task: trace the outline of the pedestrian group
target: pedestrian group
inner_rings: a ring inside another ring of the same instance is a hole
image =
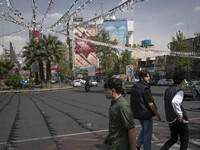
[[[144,70],[139,72],[139,80],[132,88],[131,92],[130,105],[127,101],[122,95],[122,80],[117,78],[111,78],[106,81],[104,85],[105,94],[107,99],[111,99],[111,104],[109,110],[109,132],[107,136],[104,140],[104,145],[108,146],[108,150],[140,150],[143,146],[143,150],[151,150],[151,144],[153,128],[153,117],[156,116],[160,122],[162,119],[161,115],[157,112],[157,107],[152,96],[149,83],[150,79],[150,73]],[[162,147],[161,150],[167,150],[175,144],[180,136],[180,150],[187,150],[189,139],[188,118],[186,113],[182,105],[184,93],[181,87],[184,82],[184,75],[181,73],[175,73],[173,76],[174,85],[173,85],[166,89],[164,96],[164,107],[166,119],[168,123],[171,137]],[[135,119],[139,120],[141,126],[141,130],[136,140],[136,132],[134,120]]]

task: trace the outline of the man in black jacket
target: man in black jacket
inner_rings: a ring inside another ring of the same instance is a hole
[[[153,123],[152,117],[156,115],[158,117],[158,121],[162,119],[160,115],[157,111],[156,104],[155,106],[154,100],[151,93],[149,84],[150,78],[150,73],[144,70],[139,72],[139,82],[133,86],[131,93],[131,106],[134,118],[139,120],[142,127],[142,129],[137,139],[136,145],[139,150],[141,146],[143,143],[144,150],[151,150],[152,129]]]
[[[188,117],[187,117],[186,113],[183,108],[182,105],[184,94],[183,89],[182,91],[181,87],[184,82],[184,75],[181,73],[175,73],[173,76],[174,85],[173,85],[166,89],[164,97],[164,104],[165,108],[166,120],[168,121],[171,134],[171,138],[165,143],[161,149],[162,150],[167,150],[178,141],[178,136],[180,136],[180,150],[187,150],[189,139],[189,138]]]

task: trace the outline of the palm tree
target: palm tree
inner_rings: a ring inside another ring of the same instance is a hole
[[[43,49],[41,45],[38,41],[39,40],[32,40],[24,47],[25,51],[23,53],[23,57],[25,57],[25,62],[28,66],[32,66],[38,63],[39,64],[40,76],[42,88],[45,88],[44,70],[43,64],[43,60],[45,55],[45,51]]]
[[[14,67],[14,64],[10,61],[9,60],[0,58],[0,92],[2,89],[3,91],[5,87],[5,83],[6,75],[8,75],[9,71]]]
[[[54,62],[54,64],[58,64],[59,61],[63,59],[65,55],[64,54],[65,52],[63,43],[59,40],[58,41],[58,37],[54,36],[53,36],[49,34],[48,36],[44,35],[43,34],[43,38],[39,39],[39,42],[42,48],[45,52],[45,55],[44,60],[46,63],[46,69],[47,67],[46,74],[46,88],[50,88],[51,74],[51,66]]]

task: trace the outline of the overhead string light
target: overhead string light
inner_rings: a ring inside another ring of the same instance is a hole
[[[75,24],[69,26],[70,28],[74,28],[78,27],[83,26],[92,22],[94,23],[95,22],[98,20],[100,20],[106,18],[108,16],[112,17],[113,16],[118,12],[121,12],[122,9],[129,7],[131,7],[132,10],[134,6],[140,2],[142,2],[145,0],[128,0],[123,3],[111,9],[103,14],[100,15],[93,18],[89,20],[78,24],[79,25]],[[62,30],[58,32],[62,32],[66,30],[68,28],[64,27],[60,27],[60,29],[62,29]]]
[[[26,31],[26,29],[22,30],[21,30],[9,33],[9,34],[0,35],[0,39],[1,38],[5,36],[9,36],[21,33]]]
[[[79,8],[75,11],[70,15],[69,16],[69,11],[66,12],[55,24],[50,27],[51,29],[51,30],[57,26],[62,25],[63,25],[70,20],[71,16],[73,16],[78,13],[79,13],[79,11],[83,10],[86,6],[92,2],[94,0],[89,0],[82,5],[83,6],[77,7]],[[76,2],[79,0],[74,1]],[[69,7],[71,8],[74,6]]]
[[[23,17],[21,12],[18,10],[14,8],[10,0],[6,0],[7,2],[7,6],[10,11],[10,12],[14,13],[14,15],[18,16],[19,19],[24,20],[24,17]]]
[[[51,5],[53,4],[53,0],[50,0],[49,5],[48,3],[48,7],[46,11],[46,12],[42,18],[39,22],[40,22],[39,26],[43,26],[42,25],[46,19],[46,18],[48,14],[50,10],[51,12],[52,6]]]
[[[110,17],[117,13],[125,11],[125,8],[131,7],[131,9],[137,4],[144,1],[145,0],[128,0],[123,3],[111,9],[105,13],[95,17],[87,21],[80,23],[81,24],[70,26],[73,27],[77,27],[82,26],[91,22],[95,22],[95,21],[103,19],[107,17],[108,16]],[[127,8],[126,10],[128,10]]]
[[[79,0],[75,0],[74,3],[72,3],[70,7],[66,13],[54,24],[50,27],[52,29],[56,26],[60,25],[60,22],[68,16],[70,11],[78,1]]]
[[[112,48],[127,50],[131,51],[132,52],[150,53],[153,53],[159,55],[164,55],[177,56],[191,58],[195,58],[200,59],[200,53],[196,53],[192,52],[194,53],[186,52],[172,52],[174,53],[164,50],[166,51],[162,50],[151,50],[147,48],[134,48],[130,47],[122,46],[106,43],[101,42],[97,41],[90,40],[90,39],[81,38],[77,36],[71,36],[64,33],[62,33],[57,31],[53,31],[54,33],[58,33],[64,35],[62,36],[66,36],[72,39],[84,41],[84,42],[96,45],[104,46]]]
[[[2,12],[2,16],[6,22],[7,21],[8,21],[18,25],[24,28],[28,29],[32,28],[30,27],[26,25],[25,25],[23,21],[20,22],[18,21],[9,14],[11,13],[6,12],[0,4],[1,10],[2,8],[1,14]]]

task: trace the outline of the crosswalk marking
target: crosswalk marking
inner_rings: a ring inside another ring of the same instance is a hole
[[[176,143],[177,144],[175,144],[169,149],[172,150],[178,150],[180,147],[180,145]],[[164,144],[165,143],[157,143],[156,146],[162,147]],[[187,150],[193,150],[189,148],[188,148]]]

